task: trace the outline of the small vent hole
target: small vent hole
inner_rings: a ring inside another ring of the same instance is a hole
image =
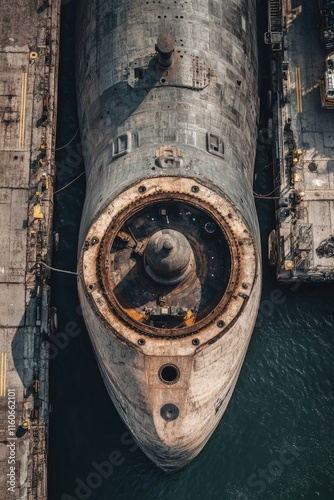
[[[162,366],[159,371],[159,376],[162,382],[166,383],[167,384],[173,384],[177,382],[179,378],[180,374],[179,369],[174,365],[168,364]]]

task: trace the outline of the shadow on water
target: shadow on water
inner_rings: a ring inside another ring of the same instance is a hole
[[[27,422],[36,423],[40,420],[48,419],[49,411],[49,406],[46,391],[48,386],[45,382],[48,354],[48,306],[50,295],[49,274],[38,271],[35,266],[37,286],[30,289],[30,299],[25,310],[11,343],[11,351],[14,367],[21,381],[23,388],[23,392],[24,412],[19,412],[16,424],[16,437],[22,439],[25,435],[27,450],[31,444],[30,428]],[[23,423],[28,426],[23,428]],[[7,392],[11,392],[9,388]]]
[[[273,201],[258,200],[257,205],[262,234],[263,264],[263,293],[258,320],[237,386],[222,421],[202,452],[187,468],[168,476],[152,464],[136,446],[110,401],[96,363],[80,310],[75,276],[53,273],[52,288],[53,305],[58,309],[59,329],[51,351],[50,396],[54,409],[51,417],[49,470],[49,500],[91,499],[96,500],[129,500],[166,498],[193,500],[205,498],[212,500],[247,500],[251,499],[280,500],[308,500],[333,498],[334,490],[331,472],[333,467],[333,391],[334,385],[332,363],[334,351],[333,287],[303,287],[298,290],[276,284],[273,270],[267,265],[267,237],[274,224]],[[62,46],[58,124],[58,147],[67,143],[77,131],[73,62],[75,3],[63,2],[62,15]],[[75,271],[78,233],[85,188],[83,176],[55,197],[55,229],[60,235],[60,247],[54,258],[54,267]],[[77,136],[68,149],[60,150],[56,160],[63,165],[59,170],[58,189],[82,173],[79,140]],[[271,168],[262,168],[271,163],[267,144],[259,144],[256,171],[264,170],[257,177],[257,193],[267,193],[272,190]],[[268,127],[265,115],[260,127]],[[264,0],[260,5],[264,12],[266,7]]]

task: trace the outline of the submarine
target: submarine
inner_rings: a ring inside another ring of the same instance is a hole
[[[87,186],[79,237],[78,272],[78,289],[83,314],[103,379],[113,404],[141,449],[156,465],[166,471],[173,471],[185,466],[201,451],[220,421],[232,396],[254,328],[261,294],[261,263],[259,230],[252,189],[259,107],[255,0],[80,0],[77,9],[76,52],[77,99]]]

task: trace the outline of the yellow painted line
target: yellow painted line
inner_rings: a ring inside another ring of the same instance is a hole
[[[25,133],[25,126],[26,110],[26,106],[27,84],[27,73],[22,73],[21,94],[20,118],[19,127],[19,136],[18,145],[19,149],[24,147]]]
[[[295,69],[296,83],[296,89],[297,107],[297,111],[298,113],[302,113],[302,89],[301,80],[300,67],[297,66]]]
[[[7,365],[7,353],[5,352],[1,353],[1,357],[0,374],[0,397],[5,397],[6,395],[6,385]]]

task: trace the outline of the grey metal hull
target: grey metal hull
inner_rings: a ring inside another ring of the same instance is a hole
[[[261,290],[261,275],[259,233],[252,191],[258,111],[255,1],[240,0],[231,2],[215,1],[163,2],[94,0],[80,2],[78,18],[77,49],[78,100],[87,182],[87,192],[80,233],[79,292],[84,315],[103,377],[110,395],[121,416],[146,454],[166,471],[182,467],[199,453],[217,425],[226,408],[236,383],[255,323]],[[144,205],[148,206],[155,203],[187,203],[216,222],[225,236],[230,256],[230,276],[226,290],[207,314],[193,323],[184,321],[183,330],[160,331],[134,313],[119,306],[108,283],[121,281],[119,270],[111,269],[106,255],[112,254],[114,238],[127,217],[133,217]],[[161,68],[154,47],[159,34],[168,32],[176,39],[170,68]],[[177,366],[180,377],[171,385],[157,376],[164,363]],[[177,408],[177,417],[165,420],[162,411],[167,403]]]

